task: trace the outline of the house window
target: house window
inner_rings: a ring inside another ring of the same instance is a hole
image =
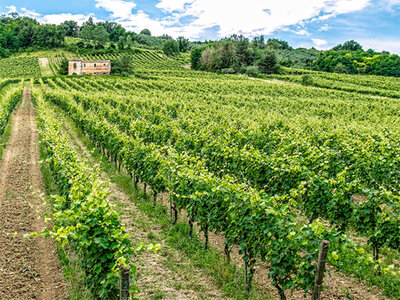
[[[94,72],[94,75],[96,75],[96,72]]]
[[[103,65],[104,66],[106,66],[105,62]]]
[[[94,67],[96,67],[96,63],[94,63]]]
[[[75,62],[73,65],[74,70],[75,69],[77,68],[77,64]]]
[[[83,66],[86,67],[86,64],[84,62]]]

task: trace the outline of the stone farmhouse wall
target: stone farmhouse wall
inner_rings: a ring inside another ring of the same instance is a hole
[[[93,75],[97,76],[104,75],[109,75],[111,71],[111,64],[110,60],[92,61],[85,60],[81,59],[70,59],[69,62],[68,75],[73,75],[74,73],[78,75]]]

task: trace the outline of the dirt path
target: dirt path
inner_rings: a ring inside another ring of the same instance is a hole
[[[109,199],[121,213],[122,221],[131,237],[134,244],[141,243],[148,244],[152,243],[161,245],[161,249],[157,254],[151,253],[144,253],[138,256],[135,262],[138,268],[138,273],[139,277],[137,283],[140,289],[140,293],[135,297],[142,299],[224,299],[219,288],[214,285],[212,279],[202,273],[200,269],[193,267],[187,259],[181,255],[181,253],[167,245],[160,232],[163,229],[146,216],[131,200],[116,183],[111,182],[110,187],[111,194]],[[70,146],[74,148],[81,157],[95,165],[97,164],[90,152],[74,131],[71,126],[61,115],[57,115],[63,120],[63,129],[69,140]],[[111,181],[106,173],[102,171],[101,176],[104,181]]]
[[[33,191],[44,191],[41,172],[39,163],[38,136],[33,106],[31,101],[29,87],[25,87],[23,100],[13,119],[10,139],[5,149],[0,167],[0,299],[66,299],[62,270],[59,264],[53,241],[38,237],[28,239],[23,237],[23,233],[40,232],[44,224],[43,219],[38,219],[39,215],[36,210],[42,203],[39,195],[33,195]]]
[[[54,75],[50,67],[49,60],[49,58],[38,58],[40,67],[41,69],[42,76],[50,76]]]

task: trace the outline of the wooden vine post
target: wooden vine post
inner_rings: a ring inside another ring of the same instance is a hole
[[[130,268],[128,265],[126,268],[121,265],[120,268],[120,300],[129,300],[129,294],[130,276]]]
[[[321,296],[323,277],[325,272],[325,268],[327,257],[329,246],[329,242],[326,240],[322,240],[320,244],[320,248],[317,265],[317,270],[316,270],[314,287],[311,300],[320,300],[320,294]]]

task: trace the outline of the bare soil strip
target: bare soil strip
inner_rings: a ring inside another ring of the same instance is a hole
[[[56,248],[52,241],[39,236],[27,239],[22,236],[27,233],[40,232],[45,223],[37,211],[42,202],[39,196],[32,193],[36,191],[44,191],[39,162],[38,135],[35,120],[34,109],[31,100],[29,87],[25,87],[23,99],[13,119],[10,139],[4,151],[3,158],[0,165],[0,299],[66,299],[64,282],[61,268],[56,253]]]

